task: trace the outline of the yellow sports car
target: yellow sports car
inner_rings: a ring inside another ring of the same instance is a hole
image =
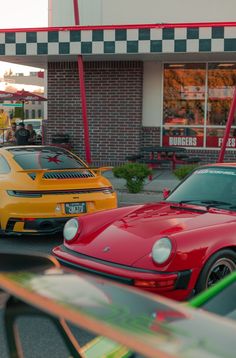
[[[109,209],[117,207],[117,196],[109,180],[102,176],[101,171],[106,168],[90,169],[81,159],[70,152],[62,148],[54,146],[15,146],[13,147],[4,147],[0,148],[0,232],[6,234],[10,233],[29,234],[52,234],[62,231],[64,225],[67,220],[72,217],[101,210]]]

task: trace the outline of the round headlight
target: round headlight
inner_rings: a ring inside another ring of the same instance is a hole
[[[171,239],[164,237],[166,238],[162,238],[155,243],[152,249],[152,257],[155,262],[159,264],[161,264],[165,262],[170,256],[172,249],[172,244],[170,240]]]
[[[77,219],[73,218],[69,220],[68,220],[65,225],[64,227],[63,234],[65,240],[68,241],[73,240],[75,237],[78,231],[79,227],[79,223]]]

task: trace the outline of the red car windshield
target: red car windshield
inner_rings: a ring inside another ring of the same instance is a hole
[[[167,202],[188,203],[192,203],[199,205],[221,206],[236,210],[236,168],[228,167],[208,167],[200,168],[196,170],[191,174],[170,194],[166,200]]]
[[[84,168],[84,164],[79,160],[79,158],[75,156],[71,153],[61,148],[53,147],[41,147],[35,148],[37,147],[31,148],[26,147],[24,148],[12,148],[8,150],[12,153],[14,159],[21,168],[25,170],[36,169],[47,169],[52,170]]]

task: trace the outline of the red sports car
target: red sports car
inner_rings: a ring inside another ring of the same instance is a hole
[[[87,215],[69,220],[64,227],[64,244],[53,249],[53,251],[58,260],[67,265],[91,272],[150,291],[159,293],[177,300],[186,300],[194,294],[206,289],[231,272],[236,269],[236,163],[226,163],[199,167],[196,169],[161,202],[120,208]]]

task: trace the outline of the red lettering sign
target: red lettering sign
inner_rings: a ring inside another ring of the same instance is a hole
[[[163,138],[163,145],[166,146],[171,146],[190,147],[202,147],[203,145],[203,137],[201,136],[195,136],[197,137],[189,136],[170,136],[164,135]]]
[[[220,148],[222,145],[223,141],[223,137],[212,136],[208,136],[206,142],[206,146],[209,147],[213,147]],[[235,148],[236,146],[236,138],[232,137],[230,137],[227,142],[227,148]]]

